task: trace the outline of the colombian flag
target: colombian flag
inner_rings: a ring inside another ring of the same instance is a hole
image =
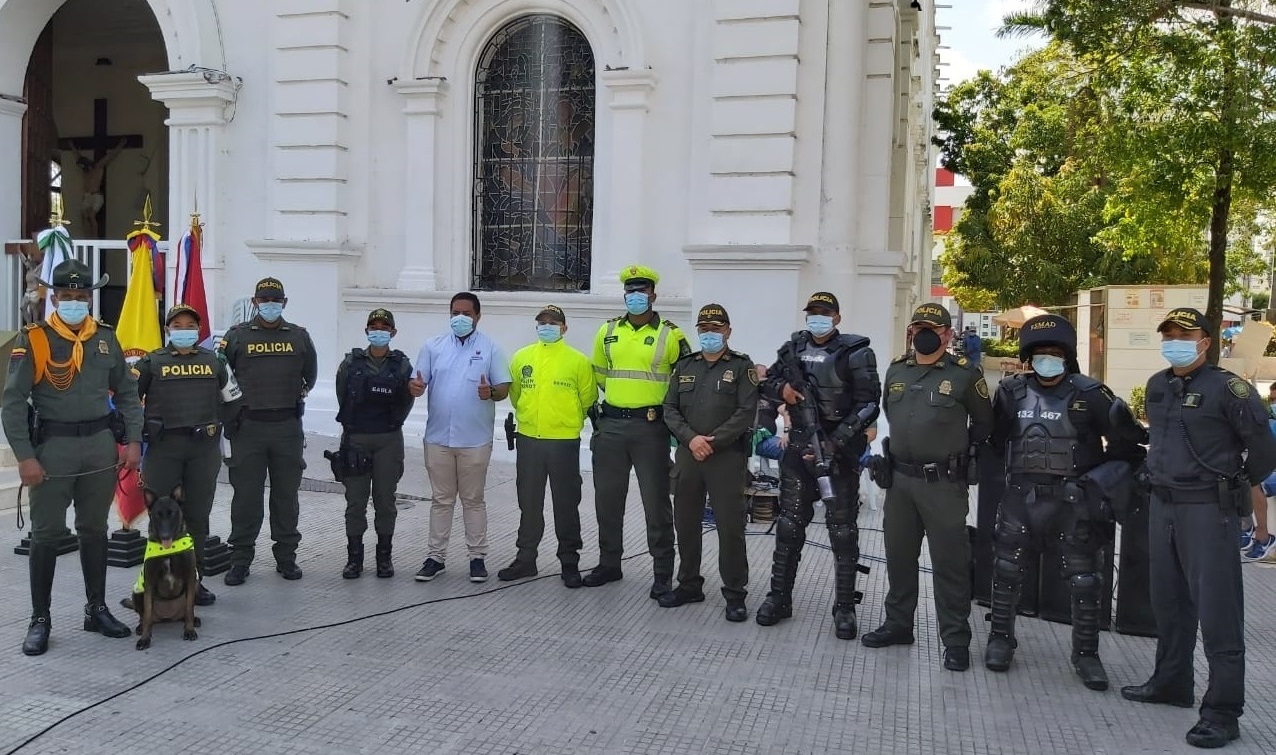
[[[131,274],[116,332],[127,361],[131,364],[145,354],[162,346],[152,263],[160,236],[146,227],[128,234],[127,241],[131,256]]]

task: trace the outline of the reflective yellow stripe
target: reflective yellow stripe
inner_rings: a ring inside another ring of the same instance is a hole
[[[611,351],[612,340],[611,339],[616,329],[618,321],[614,320],[609,322],[605,332],[603,341],[605,361],[609,366],[612,362]],[[602,370],[602,374],[606,375],[607,370]],[[597,370],[601,368],[594,368]]]
[[[661,322],[658,336],[655,348],[651,370],[652,373],[662,374],[667,375],[671,373],[671,369],[663,363],[664,356],[669,334],[672,330],[663,322]]]
[[[628,370],[607,370],[599,368],[594,368],[608,378],[618,378],[650,381],[663,383],[667,381],[669,375],[659,373]]]

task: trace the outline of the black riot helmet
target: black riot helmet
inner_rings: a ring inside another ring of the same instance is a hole
[[[1074,326],[1065,318],[1057,314],[1049,313],[1031,318],[1025,322],[1020,330],[1019,358],[1022,363],[1030,360],[1033,349],[1040,346],[1051,345],[1057,346],[1065,350],[1067,371],[1071,373],[1080,373],[1076,358],[1077,335]]]

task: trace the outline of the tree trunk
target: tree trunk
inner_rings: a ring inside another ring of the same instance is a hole
[[[1225,148],[1219,150],[1215,175],[1215,187],[1212,204],[1209,245],[1209,276],[1207,309],[1205,313],[1213,335],[1209,349],[1207,361],[1216,364],[1219,357],[1221,341],[1220,337],[1225,286],[1227,274],[1226,256],[1234,174],[1234,150]]]

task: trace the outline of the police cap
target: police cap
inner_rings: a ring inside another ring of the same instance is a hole
[[[556,305],[549,304],[544,306],[536,316],[537,320],[547,316],[561,324],[566,324],[566,318],[564,310]]]
[[[913,313],[910,324],[922,323],[942,327],[952,327],[952,321],[950,312],[940,304],[934,303],[924,303],[916,308]]]
[[[1172,325],[1177,326],[1186,331],[1203,330],[1207,336],[1210,333],[1208,323],[1204,315],[1198,310],[1194,308],[1176,308],[1169,312],[1157,328],[1157,332],[1162,332]]]
[[[179,303],[169,309],[165,317],[164,323],[167,327],[177,316],[184,314],[189,315],[195,319],[196,323],[202,323],[202,318],[199,312],[193,307],[187,304]]]
[[[366,325],[371,326],[374,322],[379,321],[383,322],[392,329],[396,329],[395,319],[393,313],[387,309],[383,308],[378,308],[371,311],[368,317]]]
[[[254,297],[260,299],[282,299],[286,296],[283,284],[276,278],[268,277],[260,280],[256,285]]]
[[[636,284],[648,284],[654,287],[659,281],[660,276],[655,270],[647,266],[641,265],[630,265],[621,269],[619,276],[620,281],[623,285]]]
[[[819,307],[827,308],[840,313],[840,305],[836,296],[829,292],[816,292],[809,297],[803,311],[809,311],[814,308]]]
[[[723,306],[719,304],[713,303],[702,307],[699,311],[696,323],[697,325],[708,324],[726,326],[730,325],[729,315]]]

